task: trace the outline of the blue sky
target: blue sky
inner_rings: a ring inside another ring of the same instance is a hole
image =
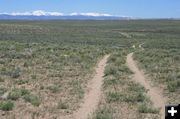
[[[25,12],[31,12],[37,10],[43,10],[49,12],[51,11],[56,12],[60,12],[66,14],[75,13],[73,12],[80,13],[85,13],[89,12],[98,13],[107,13],[113,15],[124,16],[128,16],[144,18],[169,18],[173,17],[176,18],[180,18],[180,0],[0,0],[0,13]]]

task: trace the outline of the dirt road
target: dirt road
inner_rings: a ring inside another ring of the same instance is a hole
[[[137,82],[141,84],[143,86],[148,90],[148,97],[149,95],[151,100],[154,104],[154,107],[159,108],[160,108],[160,111],[161,119],[164,119],[165,117],[165,109],[164,111],[165,103],[166,99],[164,98],[162,94],[162,90],[156,87],[151,86],[151,84],[150,80],[146,79],[145,75],[144,75],[143,71],[142,71],[138,68],[136,63],[133,59],[133,53],[129,53],[131,54],[128,54],[127,59],[127,65],[131,71],[132,70],[134,72],[134,76],[133,79]]]
[[[108,55],[106,55],[98,64],[95,70],[96,70],[96,73],[92,80],[88,83],[88,87],[87,85],[88,90],[89,91],[85,92],[84,102],[81,104],[79,109],[75,112],[74,113],[73,115],[74,119],[88,119],[88,117],[91,117],[93,112],[97,109],[98,104],[101,98],[101,93],[102,95],[101,89],[103,82],[104,71],[108,57],[110,56]]]

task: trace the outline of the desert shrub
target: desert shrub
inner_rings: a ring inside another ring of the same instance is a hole
[[[34,74],[32,75],[31,76],[32,79],[36,79],[37,76]]]
[[[24,88],[22,88],[21,90],[20,88],[21,94],[21,96],[28,95],[30,95],[30,91]]]
[[[81,63],[81,57],[80,57],[76,55],[71,55],[69,60],[71,61],[69,62],[76,63]]]
[[[139,112],[142,113],[155,113],[153,114],[159,113],[159,110],[148,105],[144,103],[142,104],[138,107]]]
[[[27,62],[24,62],[23,66],[26,67],[28,67],[29,66]]]
[[[115,55],[111,55],[108,60],[108,63],[113,63],[117,61],[117,57]]]
[[[30,103],[35,106],[39,106],[41,102],[39,97],[36,96],[32,94],[26,94],[28,95],[24,95],[24,100]]]
[[[150,74],[151,78],[156,80],[155,81],[158,83],[161,83],[167,87],[167,90],[170,92],[178,93],[176,92],[178,91],[180,86],[179,75],[179,50],[177,49],[170,49],[172,48],[165,49],[167,48],[163,49],[159,48],[160,49],[150,49],[146,51],[142,51],[138,52],[135,53],[135,58],[141,63],[140,65],[145,69],[146,73]],[[170,42],[171,41],[166,41],[166,43]],[[176,100],[178,99],[177,97]]]
[[[15,81],[16,84],[20,85],[28,83],[28,80],[21,80],[23,79]]]
[[[105,72],[104,70],[105,76],[111,75],[115,75],[116,74],[118,70],[116,66],[108,65],[105,70]]]
[[[14,105],[14,103],[10,101],[2,101],[4,102],[0,102],[0,110],[7,111],[9,111],[13,109]]]
[[[0,77],[0,82],[4,82],[5,81],[4,78]]]
[[[53,93],[57,93],[59,90],[59,86],[55,85],[50,85],[52,86],[48,86],[47,89],[48,89]]]
[[[4,87],[0,87],[0,96],[2,96],[7,90],[8,89]]]
[[[12,78],[16,78],[20,77],[21,70],[19,69],[21,68],[15,68],[10,74],[10,75]]]
[[[167,87],[170,92],[174,92],[177,91],[180,87],[180,80],[173,80],[175,81],[168,82],[168,86]]]
[[[7,68],[6,67],[2,67],[1,70],[1,74],[5,74],[3,73],[7,71]]]
[[[8,98],[8,99],[15,100],[19,99],[21,96],[21,91],[18,89],[14,89],[9,93]]]
[[[123,100],[125,95],[115,92],[110,92],[108,93],[106,98],[107,102],[110,102],[108,103],[113,102],[122,101]]]
[[[9,93],[8,98],[8,99],[15,100],[19,99],[20,98],[25,95],[29,95],[30,94],[29,90],[23,88],[21,89],[14,89]]]
[[[132,73],[126,65],[121,65],[123,66],[118,67],[118,71],[120,71],[122,73],[130,73],[128,74]]]
[[[105,108],[101,109],[97,110],[97,111],[94,117],[92,118],[95,119],[113,119],[113,118],[112,114],[108,111],[109,110],[104,107]]]
[[[144,102],[146,98],[146,97],[143,93],[139,92],[134,92],[134,94],[129,93],[131,94],[126,94],[123,99],[123,101],[128,102],[133,102],[131,103],[136,102]]]
[[[4,60],[0,60],[0,64],[5,64],[5,61]]]
[[[121,58],[117,58],[117,61],[116,59],[115,63],[117,66],[121,66],[123,63],[124,65],[126,61]],[[121,57],[122,57],[122,56],[121,55]]]
[[[113,86],[119,83],[120,82],[122,81],[120,80],[119,80],[116,78],[115,77],[111,79],[106,77],[104,81],[104,85],[103,83],[104,87],[104,88],[108,86],[113,85]]]
[[[59,109],[68,109],[69,106],[64,102],[60,101],[59,100],[57,107]]]
[[[28,67],[32,66],[33,65],[32,60],[25,60],[23,66],[27,68]]]
[[[144,87],[141,85],[137,83],[131,82],[130,81],[128,88],[129,91],[139,92],[142,93],[140,92],[145,92],[146,91]]]
[[[146,98],[145,94],[144,94],[140,92],[138,92],[136,96],[136,101],[138,102],[142,102],[146,100]]]
[[[173,59],[178,61],[179,59],[180,61],[180,56],[175,55],[174,57],[173,55]]]
[[[12,52],[7,52],[5,55],[6,58],[16,59],[20,59],[25,58],[25,55],[21,53],[15,52],[17,51],[10,51]]]

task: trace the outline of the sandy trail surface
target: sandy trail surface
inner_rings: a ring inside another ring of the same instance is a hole
[[[134,72],[134,74],[133,79],[137,82],[141,84],[143,86],[148,90],[148,95],[156,108],[160,108],[160,111],[161,119],[164,119],[165,117],[165,104],[166,100],[164,96],[163,98],[163,90],[157,87],[151,86],[152,83],[149,78],[147,79],[146,80],[146,76],[145,76],[143,71],[138,68],[136,63],[133,59],[133,53],[129,53],[131,54],[128,54],[127,59],[127,65],[132,72]]]
[[[101,90],[102,88],[104,72],[107,60],[109,56],[110,55],[105,55],[103,59],[101,59],[97,66],[95,70],[96,71],[95,75],[91,81],[90,79],[90,83],[89,81],[87,88],[88,90],[89,91],[85,92],[84,100],[82,104],[81,104],[79,109],[73,113],[73,118],[76,119],[87,119],[92,116],[93,112],[97,109],[98,105],[99,102],[101,98],[102,90]]]

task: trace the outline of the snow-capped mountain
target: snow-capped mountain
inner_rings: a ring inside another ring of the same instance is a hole
[[[67,19],[72,20],[126,20],[130,19],[130,17],[126,17],[114,16],[109,14],[95,13],[75,13],[65,14],[58,12],[46,12],[41,10],[37,10],[37,11],[30,12],[26,12],[20,13],[21,12],[5,13],[0,13],[0,20],[69,20]]]

